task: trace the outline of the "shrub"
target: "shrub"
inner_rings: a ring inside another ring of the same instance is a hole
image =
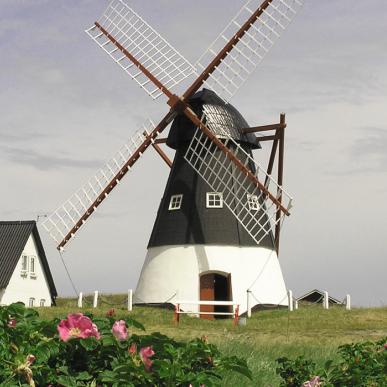
[[[338,348],[340,360],[335,363],[330,360],[325,363],[324,367],[318,368],[315,363],[301,356],[293,360],[285,358],[276,359],[278,364],[277,373],[281,376],[282,380],[281,386],[327,386],[343,387],[345,386],[382,387],[387,386],[387,338],[374,342],[369,342],[355,343],[343,345]]]
[[[214,345],[207,343],[207,339],[197,339],[186,342],[179,342],[159,333],[136,335],[131,333],[131,329],[145,330],[141,324],[130,318],[116,321],[112,312],[106,318],[95,318],[91,315],[73,314],[68,315],[67,319],[47,321],[41,320],[35,310],[25,308],[23,304],[17,303],[0,309],[0,375],[0,385],[4,387],[19,386],[132,386],[214,386],[220,384],[224,371],[235,371],[251,379],[251,373],[245,361],[236,357],[223,357]]]

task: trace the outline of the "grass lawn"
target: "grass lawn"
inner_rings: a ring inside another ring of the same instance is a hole
[[[275,373],[276,359],[283,356],[292,357],[303,355],[321,364],[327,360],[336,358],[336,350],[339,345],[346,343],[368,340],[375,340],[387,336],[387,307],[379,308],[357,308],[347,311],[342,307],[333,307],[328,310],[323,310],[321,306],[301,306],[299,310],[290,313],[286,310],[271,310],[255,312],[245,326],[234,327],[231,320],[208,321],[183,315],[179,325],[175,326],[173,322],[173,311],[164,309],[145,307],[135,307],[130,313],[131,317],[141,322],[149,333],[157,331],[179,340],[187,340],[204,335],[208,336],[209,342],[216,344],[225,355],[236,355],[246,358],[255,378],[252,382],[238,375],[227,375],[223,386],[279,386],[279,380]],[[58,306],[51,308],[37,308],[42,318],[64,317],[68,313],[78,311],[75,300],[65,299],[58,299]],[[98,315],[104,315],[113,306],[106,304],[96,309],[86,308],[82,310]],[[103,300],[112,304],[119,303],[124,300],[125,295],[104,296]],[[123,307],[115,307],[117,319],[129,313]]]

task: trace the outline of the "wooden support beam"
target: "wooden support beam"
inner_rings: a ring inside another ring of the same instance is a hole
[[[155,140],[155,144],[163,144],[167,142],[167,138],[158,138]]]
[[[248,133],[252,133],[266,131],[274,130],[283,129],[286,127],[286,124],[278,123],[277,124],[273,124],[261,126],[247,128],[243,128],[242,127],[241,132],[245,134]]]
[[[283,112],[280,116],[280,122],[283,128],[280,131],[279,147],[278,170],[278,184],[281,189],[283,185],[283,175],[284,153],[284,132],[285,132],[284,128],[286,127],[285,120],[285,115]],[[279,255],[280,238],[281,224],[280,220],[281,216],[281,212],[277,209],[276,217],[276,221],[275,236],[277,256]],[[277,199],[282,205],[282,191],[278,189],[278,194]]]
[[[257,142],[272,141],[273,141],[279,138],[276,134],[275,135],[265,136],[256,137]]]
[[[156,144],[156,142],[152,144],[152,146],[160,156],[171,169],[172,166],[172,162],[168,157],[164,151]]]

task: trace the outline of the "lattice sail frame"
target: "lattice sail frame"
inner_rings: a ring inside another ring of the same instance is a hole
[[[304,0],[273,0],[257,19],[251,24],[249,29],[217,67],[210,75],[204,83],[204,86],[213,90],[227,102],[228,102],[269,51],[281,34],[291,22],[298,11],[302,7]],[[263,0],[249,0],[241,9],[200,58],[195,65],[198,71],[203,71],[207,66],[217,55],[224,46],[236,33],[260,5]]]
[[[122,0],[113,0],[109,4],[106,10],[100,18],[99,23],[107,32],[155,77],[167,88],[171,89],[193,73],[196,72],[194,66],[186,59],[156,31]],[[108,39],[95,24],[85,32],[133,79],[154,99],[158,98],[163,92],[153,84],[121,50]]]
[[[277,206],[273,201],[267,198],[267,194],[261,191],[241,170],[236,167],[226,154],[219,150],[209,137],[199,129],[197,129],[185,154],[184,158],[214,191],[222,193],[224,203],[258,245],[268,234],[274,230],[275,226],[283,222],[285,215],[283,211],[278,211]],[[289,211],[292,205],[292,197],[269,175],[263,169],[243,148],[226,133],[222,133],[222,137],[225,145],[253,172],[259,181],[265,181],[265,188],[277,198],[281,200],[283,206]],[[206,122],[210,129],[212,123]]]
[[[98,198],[114,179],[118,183],[122,175],[124,174],[122,170],[127,162],[143,142],[155,127],[154,123],[150,120],[148,120],[116,153],[104,166],[75,193],[52,213],[42,224],[45,229],[58,244],[64,239],[91,206],[95,212],[96,207],[92,207]],[[69,240],[74,239],[72,234]],[[86,221],[82,221],[82,226],[85,222]]]

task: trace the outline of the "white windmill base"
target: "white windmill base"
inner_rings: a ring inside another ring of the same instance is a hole
[[[200,281],[199,276],[205,273],[213,273],[226,275],[231,273],[232,300],[240,305],[239,313],[243,315],[247,310],[247,291],[250,290],[249,304],[253,307],[259,304],[288,306],[287,293],[280,265],[275,251],[261,247],[247,247],[204,245],[186,245],[182,246],[171,246],[153,247],[148,250],[135,294],[135,303],[170,303],[175,304],[179,301],[200,301]],[[190,305],[189,310],[196,312],[200,311],[197,305]]]

